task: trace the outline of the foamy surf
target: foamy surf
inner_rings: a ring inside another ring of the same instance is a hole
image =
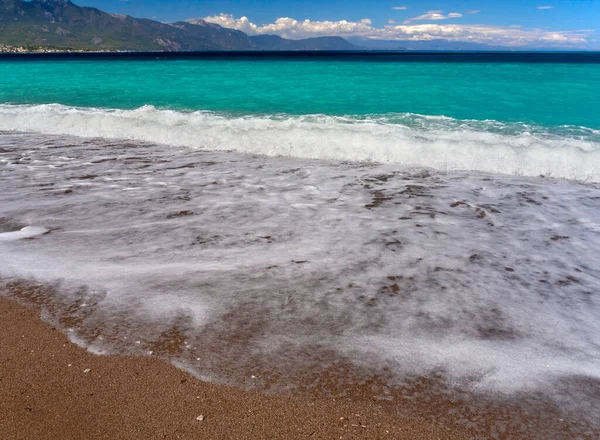
[[[50,105],[0,105],[0,130],[151,142],[174,146],[216,151],[223,150],[271,156],[395,164],[411,167],[429,167],[440,170],[470,170],[522,176],[545,176],[591,182],[600,181],[600,132],[584,127],[544,127],[494,121],[457,120],[452,118],[406,114],[377,115],[358,117],[341,117],[321,115],[294,116],[290,115],[261,116],[251,115],[243,116],[227,115],[210,112],[181,112],[146,106],[133,110],[122,110],[70,107],[54,104]]]

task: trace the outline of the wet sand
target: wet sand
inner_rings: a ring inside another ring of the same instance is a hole
[[[454,427],[450,429],[379,410],[377,403],[359,402],[329,398],[270,396],[244,390],[202,382],[162,360],[154,357],[134,357],[97,356],[69,342],[63,333],[40,320],[38,312],[0,296],[0,438],[7,439],[261,439],[462,439],[470,436]]]

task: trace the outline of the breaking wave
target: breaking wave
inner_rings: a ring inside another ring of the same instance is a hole
[[[0,105],[0,130],[70,135],[150,142],[206,150],[231,150],[255,154],[331,160],[367,161],[433,168],[443,170],[469,170],[528,176],[544,175],[552,177],[594,182],[600,181],[600,131],[577,126],[546,127],[494,121],[460,120],[445,117],[410,114],[373,115],[364,117],[315,115],[296,116],[286,115],[230,115],[204,111],[188,112],[158,109],[150,105],[133,110],[82,108],[51,104],[47,105]]]

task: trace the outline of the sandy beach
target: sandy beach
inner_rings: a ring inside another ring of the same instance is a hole
[[[468,434],[457,429],[449,430],[377,410],[376,405],[322,398],[267,396],[252,392],[202,382],[158,358],[96,356],[73,344],[58,330],[41,321],[37,312],[0,296],[0,318],[3,323],[0,340],[0,437],[4,439],[311,439],[468,439]]]

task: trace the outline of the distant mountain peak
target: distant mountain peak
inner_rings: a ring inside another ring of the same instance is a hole
[[[185,21],[191,24],[199,25],[203,26],[207,25],[208,21],[207,23],[205,20],[197,18],[193,19],[189,19]]]
[[[208,22],[202,19],[196,18],[197,19],[192,19],[186,20],[187,23],[199,26],[214,28],[215,29],[220,28],[227,29],[215,23]]]

